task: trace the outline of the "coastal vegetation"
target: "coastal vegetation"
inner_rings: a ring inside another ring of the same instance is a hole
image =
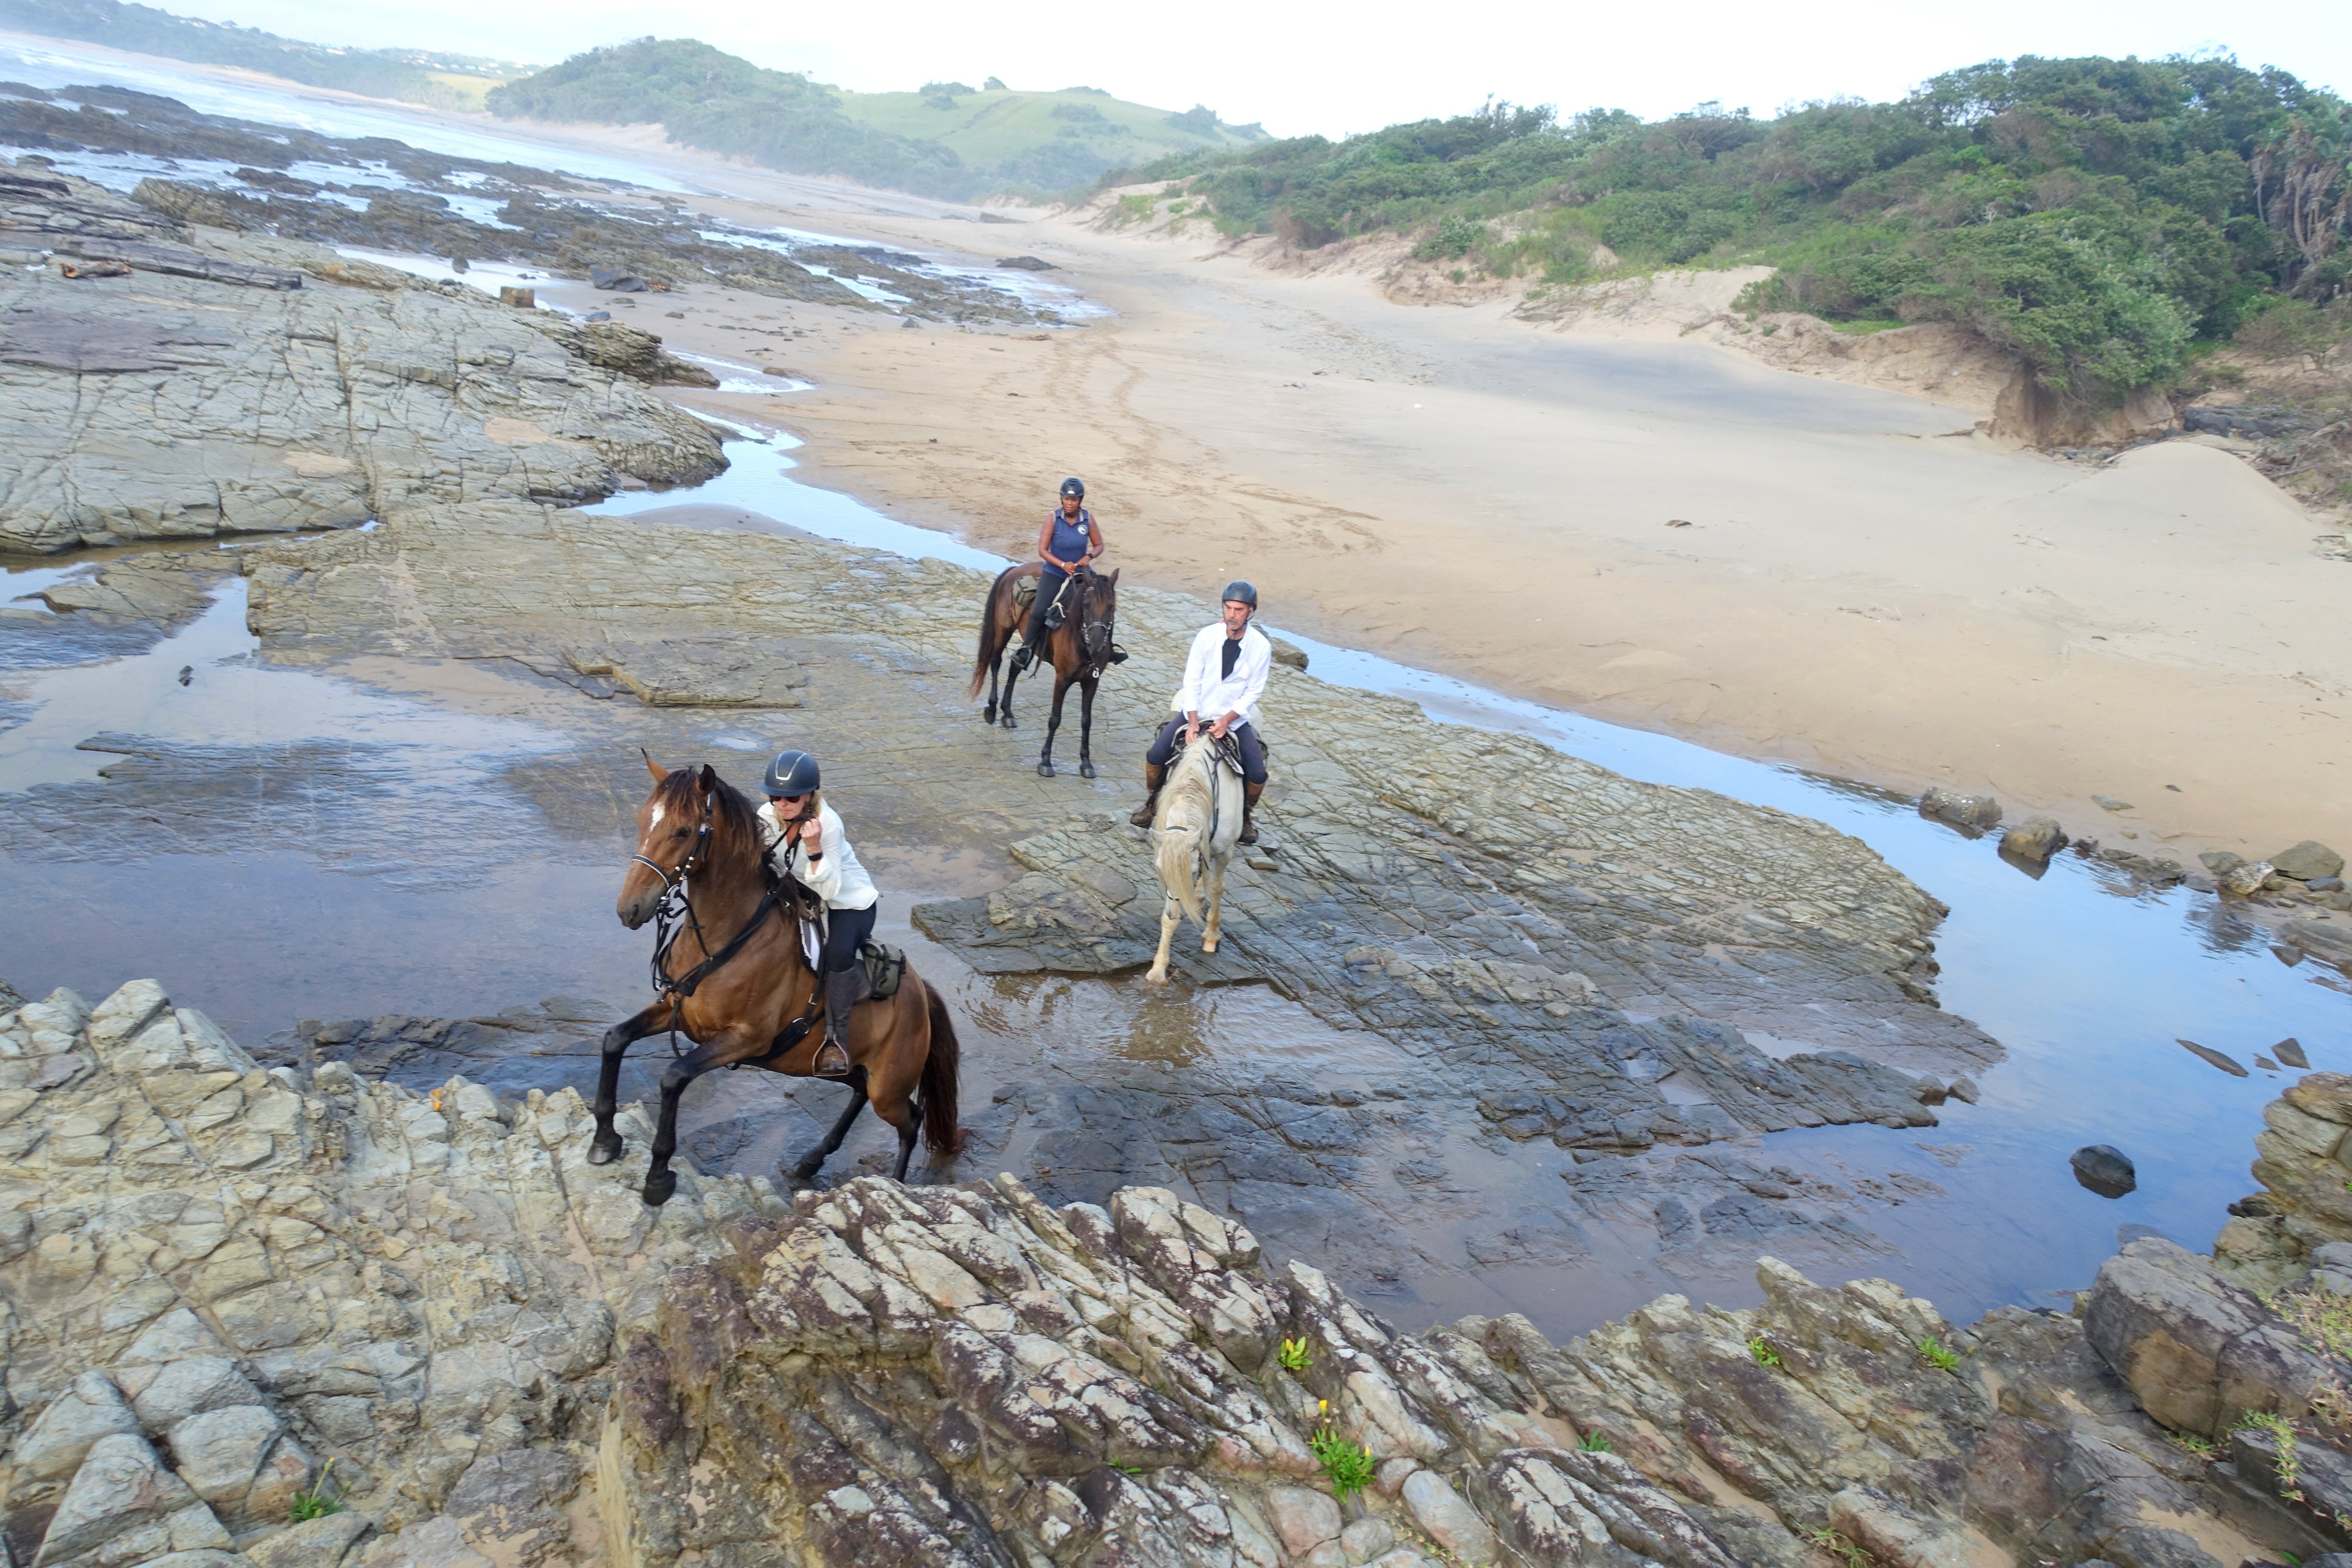
[[[1015,91],[992,77],[979,89],[959,81],[932,81],[911,92],[847,94],[798,74],[764,68],[694,40],[647,38],[583,53],[489,93],[487,105],[494,113],[551,121],[661,124],[671,138],[687,145],[800,174],[833,175],[943,198],[968,199],[1009,188],[1040,192],[1083,184],[1108,170],[1143,159],[1214,152],[1269,140],[1258,126],[1228,126],[1203,106],[1181,113],[1126,102],[1083,85],[1053,91]]]
[[[2227,58],[2024,58],[1950,70],[1892,103],[1844,100],[1802,104],[1769,118],[1712,101],[1657,121],[1601,109],[1561,119],[1551,108],[1490,103],[1473,114],[1401,125],[1337,142],[1316,136],[1168,156],[1105,177],[1103,186],[1174,181],[1164,196],[1200,205],[1225,234],[1273,233],[1306,248],[1385,231],[1413,237],[1423,260],[1458,259],[1467,270],[1561,286],[1617,270],[1765,264],[1777,270],[1741,299],[1748,311],[1803,310],[1861,331],[1923,320],[1959,321],[2021,356],[2051,389],[2100,404],[2180,379],[2199,353],[2278,312],[2278,331],[2333,342],[2352,330],[2343,301],[2352,284],[2352,107],[2279,68],[2250,69]]]
[[[249,69],[299,83],[446,109],[478,110],[487,92],[507,77],[531,67],[428,50],[341,48],[291,40],[255,28],[185,16],[123,0],[0,0],[0,27],[175,59]]]

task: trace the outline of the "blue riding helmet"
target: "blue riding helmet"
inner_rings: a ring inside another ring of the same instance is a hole
[[[1255,612],[1258,606],[1257,592],[1252,584],[1245,581],[1237,580],[1227,584],[1222,596],[1223,601],[1236,601],[1245,603]]]
[[[1073,497],[1083,500],[1086,493],[1086,487],[1081,479],[1073,477],[1065,479],[1060,486],[1059,494],[1064,497]]]
[[[777,754],[768,766],[763,782],[763,792],[771,797],[793,798],[808,795],[819,789],[819,762],[812,755],[800,750],[787,750]]]

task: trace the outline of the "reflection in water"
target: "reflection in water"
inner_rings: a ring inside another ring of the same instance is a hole
[[[202,616],[142,654],[40,671],[21,682],[17,694],[32,709],[26,720],[0,734],[0,791],[90,779],[113,758],[79,746],[93,736],[120,735],[158,746],[281,748],[316,740],[363,746],[421,748],[419,773],[433,772],[469,759],[551,748],[561,738],[527,724],[472,720],[412,701],[373,694],[348,681],[316,672],[268,667],[250,660],[258,640],[245,628],[246,584],[241,577],[224,582]]]

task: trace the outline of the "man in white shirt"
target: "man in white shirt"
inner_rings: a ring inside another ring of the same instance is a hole
[[[1181,734],[1184,744],[1193,743],[1204,727],[1215,740],[1233,736],[1244,765],[1245,814],[1240,843],[1256,843],[1254,812],[1267,779],[1263,750],[1254,727],[1257,704],[1264,692],[1271,663],[1271,643],[1250,624],[1257,608],[1257,591],[1246,581],[1234,581],[1224,589],[1221,623],[1202,628],[1191,647],[1182,685],[1171,704],[1176,712],[1159,731],[1146,755],[1147,802],[1129,818],[1135,826],[1151,826],[1158,796]]]

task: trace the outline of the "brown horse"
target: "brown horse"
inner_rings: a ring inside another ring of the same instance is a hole
[[[1056,776],[1051,755],[1068,687],[1075,681],[1081,685],[1081,776],[1091,780],[1097,775],[1090,756],[1091,716],[1097,684],[1108,665],[1125,658],[1114,643],[1118,571],[1103,576],[1084,566],[1070,579],[1063,598],[1064,619],[1058,628],[1046,636],[1044,652],[1056,672],[1053,705],[1037,769],[1042,777]],[[1001,705],[997,683],[1003,653],[1023,625],[1026,615],[1015,595],[1015,583],[1042,574],[1042,564],[1032,562],[1006,568],[994,582],[987,597],[968,696],[977,697],[984,677],[990,691],[983,720],[1016,728],[1011,700],[1018,671],[1004,676]]]
[[[804,957],[802,930],[823,913],[815,896],[793,879],[777,881],[770,870],[753,805],[708,767],[666,772],[646,757],[656,784],[638,814],[639,841],[616,903],[617,917],[633,931],[662,913],[667,932],[654,963],[660,1000],[607,1031],[604,1038],[590,1163],[612,1163],[624,1149],[614,1121],[621,1061],[632,1041],[668,1030],[684,1035],[698,1046],[664,1072],[657,1129],[642,1196],[648,1205],[660,1205],[673,1194],[677,1101],[686,1085],[712,1068],[747,1065],[806,1078],[824,1036],[822,986]],[[919,1131],[933,1155],[958,1153],[964,1135],[957,1126],[960,1046],[945,1001],[908,965],[895,995],[858,1005],[849,1031],[852,1099],[823,1143],[799,1162],[793,1173],[807,1180],[840,1145],[866,1103],[899,1133],[896,1177],[903,1181]]]

